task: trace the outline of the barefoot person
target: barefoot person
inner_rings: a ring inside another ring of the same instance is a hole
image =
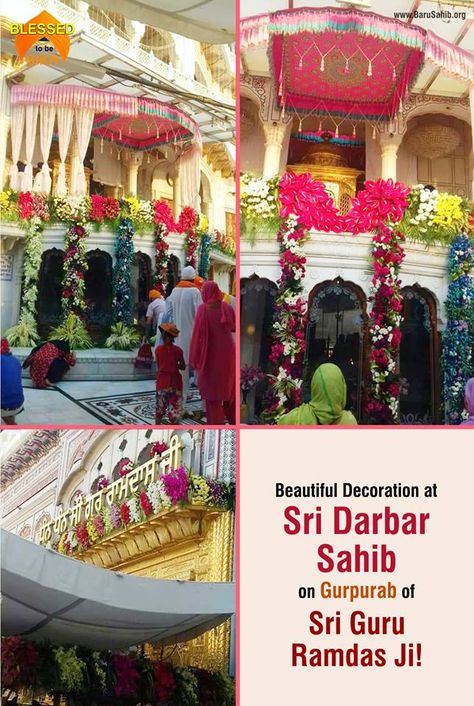
[[[41,344],[35,347],[30,353],[23,363],[23,369],[30,368],[30,374],[34,387],[39,388],[45,388],[59,382],[75,363],[76,359],[71,353],[69,344],[65,341],[57,340],[53,340]]]
[[[189,351],[194,322],[197,311],[202,301],[200,291],[194,280],[196,276],[195,269],[191,266],[185,266],[182,271],[182,278],[173,290],[167,300],[167,319],[173,322],[179,331],[179,335],[175,343],[182,349],[186,366],[183,375],[183,396],[186,401],[189,390]]]
[[[312,378],[311,385],[311,401],[296,408],[280,417],[277,423],[283,425],[297,425],[301,426],[324,425],[357,425],[357,421],[351,412],[344,409],[346,404],[347,390],[345,379],[339,367],[331,363],[324,363],[317,368]]]
[[[157,366],[156,391],[156,414],[155,418],[156,424],[166,423],[171,424],[180,423],[183,415],[183,402],[182,398],[183,382],[181,372],[185,369],[185,365],[182,349],[173,343],[180,333],[175,324],[165,323],[158,326],[164,343],[159,345],[155,351]]]
[[[24,401],[24,397],[21,379],[21,362],[11,353],[9,343],[6,338],[1,338],[1,414],[2,422],[7,425],[16,425],[15,417],[23,410]]]
[[[196,316],[190,348],[190,365],[198,372],[198,387],[205,402],[207,424],[224,424],[226,417],[230,424],[235,424],[235,346],[233,336],[235,329],[235,315],[232,307],[224,302],[222,293],[215,282],[209,281],[204,284],[201,291],[202,301]]]

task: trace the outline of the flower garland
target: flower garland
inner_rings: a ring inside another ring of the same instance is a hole
[[[278,229],[280,222],[278,210],[278,197],[279,177],[274,177],[268,180],[245,174],[240,179],[240,222],[241,234],[247,236],[250,241],[254,242],[257,230],[262,229]]]
[[[185,259],[186,265],[190,265],[195,268],[197,268],[197,252],[199,245],[199,238],[197,228],[199,221],[198,213],[191,207],[185,207],[181,212],[177,224],[177,232],[186,234],[185,245]]]
[[[448,275],[450,280],[446,304],[447,322],[442,341],[443,392],[446,424],[459,424],[463,417],[465,383],[469,378],[474,376],[473,354],[474,340],[474,283],[471,274],[474,267],[474,251],[472,241],[464,234],[456,237],[451,244],[448,256]]]
[[[133,240],[135,232],[132,221],[128,218],[124,218],[120,220],[115,243],[115,263],[113,273],[113,323],[115,324],[120,322],[127,326],[133,326],[133,310],[131,294],[131,272],[133,263],[134,251]]]
[[[48,221],[50,216],[47,203],[42,195],[23,192],[18,195],[18,201],[17,205],[19,217],[24,223],[26,229],[25,246],[23,261],[23,275],[21,305],[18,325],[13,327],[6,332],[6,336],[13,345],[19,344],[25,346],[34,345],[39,338],[36,321],[36,306],[38,291],[39,275],[43,246],[43,236],[44,222]],[[10,201],[9,199],[6,208],[8,209]]]
[[[83,319],[87,310],[87,305],[85,299],[85,274],[87,270],[86,247],[86,240],[88,233],[85,226],[79,223],[71,223],[65,234],[65,251],[63,269],[62,311],[64,320],[70,313],[81,319]]]
[[[403,235],[387,226],[381,225],[372,240],[373,272],[371,294],[369,299],[373,304],[370,314],[370,336],[372,348],[369,358],[371,377],[367,407],[368,418],[375,423],[390,424],[399,424],[399,402],[400,386],[398,376],[398,365],[403,305],[399,275],[400,267],[405,255],[401,243],[405,240]]]
[[[374,308],[370,333],[373,346],[371,361],[373,379],[370,397],[370,413],[379,421],[398,418],[398,389],[393,378],[400,339],[400,323],[401,301],[398,276],[399,268],[404,256],[400,243],[404,237],[387,226],[401,221],[407,205],[409,189],[391,180],[366,181],[365,188],[353,199],[350,212],[344,216],[340,214],[323,184],[313,180],[310,174],[296,174],[288,172],[279,180],[279,216],[283,219],[277,237],[280,247],[280,276],[273,330],[273,343],[270,356],[273,372],[269,375],[270,387],[263,419],[272,423],[280,416],[301,403],[303,368],[305,349],[306,303],[301,296],[306,262],[303,245],[308,238],[308,230],[313,229],[321,231],[358,233],[375,231],[372,254],[374,265],[374,275],[372,280]],[[392,304],[400,309],[392,311]]]
[[[198,273],[201,278],[207,279],[209,270],[209,261],[210,253],[212,245],[212,238],[210,234],[204,231],[201,236],[201,244],[199,262]]]
[[[178,667],[164,661],[154,661],[141,652],[112,652],[108,650],[97,651],[83,646],[55,646],[47,642],[34,642],[18,636],[2,637],[2,682],[4,688],[16,690],[34,688],[37,694],[43,692],[56,694],[66,700],[80,696],[80,700],[86,702],[113,703],[122,706],[138,702],[166,706],[172,704],[187,704],[191,706],[235,706],[235,687],[231,679],[222,673],[208,671],[192,667]]]
[[[120,205],[118,200],[112,197],[107,197],[99,195],[93,195],[90,197],[91,205],[89,216],[89,220],[99,224],[101,224],[105,221],[114,221],[119,217],[120,209]]]
[[[48,541],[45,545],[55,548],[60,554],[73,555],[79,551],[84,551],[101,539],[109,535],[117,529],[142,522],[152,514],[165,511],[175,506],[182,507],[189,503],[233,510],[234,504],[234,485],[212,480],[187,472],[183,466],[161,476],[157,480],[140,490],[123,502],[105,506],[99,514],[95,515]],[[99,476],[96,490],[106,489],[109,483],[107,478]],[[123,459],[128,462],[120,466],[120,477],[129,471],[130,459]],[[167,447],[161,441],[154,445],[156,454],[161,454]]]
[[[471,203],[459,196],[441,192],[433,188],[421,184],[412,188],[408,196],[408,205],[403,218],[399,226],[400,231],[410,240],[422,242],[428,245],[448,245],[457,234],[464,231],[467,227],[471,210]]]
[[[168,278],[169,246],[167,239],[169,232],[176,229],[171,209],[164,201],[156,201],[154,205],[154,217],[155,227],[154,231],[155,253],[155,280],[154,287],[164,295]]]

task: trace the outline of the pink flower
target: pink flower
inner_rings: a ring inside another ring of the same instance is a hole
[[[165,225],[168,231],[172,231],[176,230],[176,226],[171,209],[165,202],[161,201],[154,201],[154,219],[156,224],[161,223]]]

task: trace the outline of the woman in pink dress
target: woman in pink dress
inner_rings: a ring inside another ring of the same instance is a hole
[[[198,309],[194,324],[190,348],[190,365],[198,372],[198,386],[203,400],[205,401],[207,424],[224,424],[226,417],[229,424],[235,424],[235,347],[233,335],[235,328],[235,315],[232,307],[224,302],[222,293],[215,282],[209,281],[204,283],[201,292],[203,302]]]

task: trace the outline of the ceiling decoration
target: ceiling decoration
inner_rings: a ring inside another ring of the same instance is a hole
[[[295,112],[302,119],[309,114],[332,116],[336,119],[365,120],[376,122],[394,120],[402,106],[402,101],[413,88],[419,75],[430,65],[453,80],[464,83],[464,92],[474,81],[474,57],[471,53],[424,28],[371,12],[347,9],[313,7],[278,11],[244,19],[241,24],[241,44],[243,50],[259,57],[258,48],[267,48],[269,67],[276,87],[277,101],[282,110]]]

